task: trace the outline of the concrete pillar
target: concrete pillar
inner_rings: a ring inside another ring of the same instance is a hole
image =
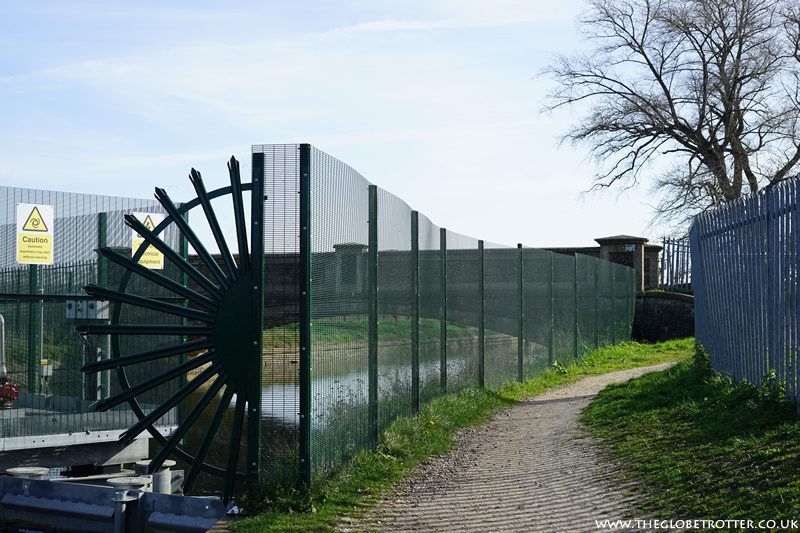
[[[638,293],[644,291],[644,243],[635,243],[634,246],[633,257],[634,263],[633,267],[636,271],[637,275],[636,282],[636,289]]]

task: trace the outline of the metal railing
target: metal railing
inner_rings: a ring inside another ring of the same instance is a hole
[[[758,386],[769,372],[774,372],[776,380],[784,385],[790,399],[797,402],[800,331],[800,257],[798,247],[800,243],[798,210],[800,201],[799,179],[794,178],[706,214],[697,217],[690,232],[696,324],[696,337],[710,355],[714,368],[739,380],[745,380]]]
[[[691,257],[690,248],[688,239],[669,238],[665,237],[662,242],[659,288],[666,290],[675,290],[685,292],[691,292],[692,288],[692,280]]]

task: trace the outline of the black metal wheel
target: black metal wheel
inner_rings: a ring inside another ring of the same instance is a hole
[[[178,207],[163,189],[157,188],[154,194],[167,213],[163,221],[150,229],[133,215],[125,215],[125,222],[144,239],[145,243],[129,256],[109,248],[100,249],[97,253],[124,269],[118,289],[91,285],[84,288],[91,297],[114,302],[109,323],[85,325],[78,328],[82,335],[109,335],[111,339],[111,358],[84,365],[83,372],[90,373],[115,370],[120,392],[96,402],[95,409],[104,411],[127,403],[139,420],[119,437],[122,443],[130,443],[145,430],[162,445],[148,467],[153,473],[170,455],[191,465],[185,476],[184,491],[191,494],[201,471],[224,478],[224,501],[230,501],[236,480],[252,481],[258,465],[239,471],[241,443],[254,443],[252,432],[259,432],[260,394],[253,392],[253,358],[260,356],[260,343],[252,341],[260,332],[259,313],[253,313],[254,291],[260,284],[252,271],[243,191],[252,191],[252,184],[241,184],[238,160],[232,157],[228,164],[231,186],[207,192],[199,172],[192,169],[189,176],[198,197]],[[231,197],[238,255],[232,254],[211,201],[224,196]],[[200,206],[219,253],[216,258],[187,222],[187,214]],[[148,247],[153,247],[182,274],[179,278],[168,277],[139,263]],[[170,225],[175,225],[198,258],[191,262],[158,236]],[[122,307],[169,315],[173,324],[126,323]],[[156,427],[158,421],[172,410],[184,406],[191,394],[194,405],[186,410],[172,432],[165,436]],[[222,464],[212,464],[206,460],[215,438],[227,439],[227,460]],[[151,348],[127,354],[121,347],[125,337],[152,338]],[[134,293],[137,277],[174,297],[165,299]],[[173,384],[167,396],[156,405],[143,408],[140,397],[155,390],[163,390],[168,382]],[[188,452],[184,440],[194,426],[199,424],[204,411],[214,415],[204,415],[201,440]],[[129,374],[136,371],[145,377],[133,383]],[[222,424],[229,409],[233,410],[232,423]],[[248,460],[258,452],[247,449]]]

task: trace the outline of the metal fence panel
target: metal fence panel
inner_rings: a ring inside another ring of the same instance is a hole
[[[689,239],[664,238],[662,242],[662,247],[660,263],[660,271],[659,288],[666,290],[676,290],[688,292],[692,290],[692,269],[690,247]]]
[[[733,377],[759,385],[768,372],[774,371],[778,381],[784,385],[790,399],[797,402],[798,388],[798,266],[798,179],[795,178],[696,218],[690,232],[690,242],[692,258],[692,283],[695,295],[696,337],[710,355],[714,368]]]
[[[477,240],[448,230],[446,239],[447,245],[447,293],[446,297],[447,315],[447,349],[446,358],[447,392],[455,392],[468,388],[478,387],[480,351],[478,343],[478,329],[480,318],[480,258]]]
[[[80,370],[84,364],[111,357],[112,346],[110,337],[82,337],[75,331],[78,324],[107,323],[116,308],[106,302],[87,297],[82,288],[89,283],[118,288],[123,278],[123,270],[94,251],[106,245],[126,257],[132,256],[133,232],[124,222],[124,216],[136,213],[164,214],[157,201],[84,194],[0,187],[0,313],[5,319],[7,376],[20,386],[21,394],[15,410],[5,411],[1,437],[42,436],[41,442],[47,441],[47,436],[127,429],[137,419],[127,406],[96,413],[90,404],[120,391],[119,381],[109,371],[85,375]],[[52,264],[18,264],[17,259],[17,203],[52,207],[54,219],[53,227]],[[174,382],[140,397],[145,411],[180,384]],[[119,314],[130,317],[131,323],[142,323],[154,319],[151,312],[135,311],[121,304]],[[118,352],[124,354],[137,351],[142,340],[136,336],[119,340]],[[178,232],[169,230],[160,236],[175,249],[180,251],[182,243]],[[177,270],[165,263],[162,274],[184,282]],[[171,412],[159,422],[169,427],[175,424],[177,413]],[[170,295],[148,286],[149,294],[166,300]],[[147,372],[158,372],[169,360],[149,365]],[[129,373],[130,382],[134,386],[142,376]],[[175,317],[157,317],[164,323],[175,323]],[[165,337],[163,343],[175,342]],[[13,416],[27,413],[32,416]]]
[[[306,144],[254,145],[254,180],[264,178],[264,197],[253,195],[252,223],[264,228],[256,234],[263,271],[260,316],[263,321],[258,368],[249,367],[248,404],[248,410],[262,415],[258,431],[248,430],[248,443],[240,442],[237,456],[223,429],[242,422],[236,401],[221,417],[222,436],[212,443],[206,462],[217,466],[237,459],[236,472],[258,470],[258,478],[277,485],[309,483],[339,466],[353,454],[376,446],[379,433],[396,417],[412,415],[422,403],[446,392],[533,378],[555,361],[576,361],[595,346],[629,339],[634,297],[633,269],[590,258],[487,243],[440,228],[396,197],[371,184],[348,165]],[[106,247],[126,257],[132,256],[132,234],[122,217],[133,212],[163,213],[159,202],[0,188],[0,205],[6,205],[0,225],[0,313],[5,317],[7,370],[40,416],[2,424],[3,437],[35,435],[54,430],[50,420],[57,419],[59,432],[129,428],[138,418],[126,407],[98,414],[89,411],[90,402],[122,391],[119,376],[130,388],[163,373],[195,353],[179,354],[136,365],[116,377],[108,371],[83,376],[79,369],[86,363],[116,353],[123,357],[189,341],[179,336],[121,335],[79,337],[74,328],[84,320],[109,321],[109,317],[76,319],[80,288],[93,283],[179,305],[187,302],[163,286],[131,274],[112,260],[94,255],[94,248]],[[54,205],[54,261],[52,265],[18,265],[14,254],[16,234],[15,204]],[[184,318],[122,302],[110,307],[117,324],[185,324]],[[145,414],[183,384],[181,377],[137,395]],[[184,257],[195,257],[173,224],[159,235]],[[203,439],[203,414],[186,438],[185,452],[193,454]],[[166,261],[162,274],[181,284],[193,284],[180,269]],[[182,405],[158,421],[165,426],[174,424],[190,405]],[[795,275],[782,262],[774,275]],[[772,294],[763,298],[765,304],[781,305]],[[783,367],[791,366],[792,358],[777,361]]]

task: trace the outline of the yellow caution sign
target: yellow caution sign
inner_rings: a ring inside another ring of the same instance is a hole
[[[154,270],[160,270],[164,268],[164,254],[151,245],[148,245],[143,237],[135,231],[132,231],[132,254],[136,254],[139,249],[143,244],[147,246],[139,260],[139,264]],[[148,230],[153,231],[163,220],[165,215],[156,213],[132,213]]]
[[[17,262],[21,264],[53,264],[54,239],[53,235],[54,217],[54,206],[33,204],[17,204]]]

